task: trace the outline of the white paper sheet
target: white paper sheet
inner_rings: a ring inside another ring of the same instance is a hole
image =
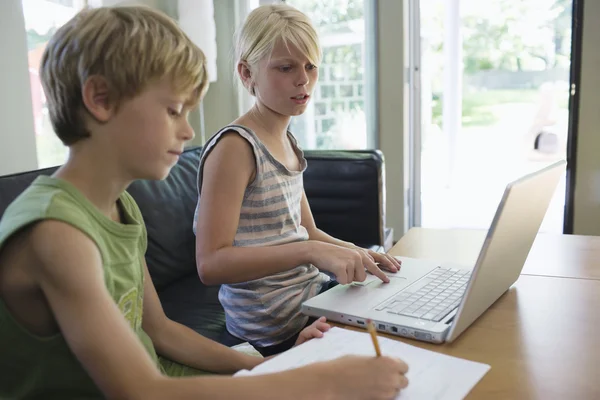
[[[405,361],[410,367],[407,376],[410,385],[396,398],[402,400],[415,399],[455,400],[464,398],[491,367],[488,365],[445,355],[426,350],[387,338],[379,337],[379,341],[382,354],[399,358]],[[259,365],[251,371],[239,371],[236,376],[256,375],[277,372],[300,367],[311,363],[330,360],[346,355],[375,355],[375,351],[369,334],[340,328],[334,327],[320,339],[314,339],[273,358]]]

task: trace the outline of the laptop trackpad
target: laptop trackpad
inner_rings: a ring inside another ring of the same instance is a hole
[[[400,284],[405,285],[407,280],[407,278],[402,276],[397,276],[389,275],[387,276],[391,279],[390,280],[389,284]]]
[[[353,282],[352,285],[355,286],[366,286],[371,284],[374,282],[378,282],[386,286],[395,285],[397,284],[406,285],[406,277],[396,275],[391,273],[386,275],[390,278],[390,282],[386,284],[386,283],[382,282],[379,278],[371,274],[367,274],[365,281],[361,282]]]

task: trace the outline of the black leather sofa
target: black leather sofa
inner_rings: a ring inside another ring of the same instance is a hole
[[[196,176],[201,147],[194,147],[186,150],[165,181],[136,181],[127,189],[139,205],[147,227],[148,237],[147,264],[165,311],[170,318],[186,325],[206,336],[227,345],[233,345],[240,342],[226,332],[223,311],[217,297],[219,286],[204,286],[197,275],[195,259],[195,237],[192,230],[192,221],[197,200]],[[362,151],[305,151],[308,167],[304,175],[305,189],[318,227],[332,235],[364,247],[391,248],[391,229],[385,229],[383,156],[378,150]],[[39,174],[51,175],[56,168],[43,169],[0,177],[0,216],[8,206]]]

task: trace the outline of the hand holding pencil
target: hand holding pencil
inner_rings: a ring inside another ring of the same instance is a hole
[[[381,357],[381,352],[378,339],[377,340],[377,335],[375,327],[372,320],[368,319],[367,322],[367,329],[371,336],[372,341],[375,348],[376,355],[377,357]]]
[[[347,355],[322,364],[321,367],[332,367],[333,374],[328,376],[327,381],[340,390],[331,397],[337,400],[361,400],[365,399],[380,400],[391,400],[396,398],[402,389],[407,388],[408,382],[406,375],[408,368],[407,364],[399,359],[382,355],[373,321],[367,320],[367,327],[375,349],[376,357],[368,356]],[[319,376],[330,371],[319,371]]]

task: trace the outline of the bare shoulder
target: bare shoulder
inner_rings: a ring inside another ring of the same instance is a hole
[[[223,133],[218,142],[211,151],[209,156],[212,156],[221,160],[231,160],[239,162],[242,161],[249,161],[253,162],[254,156],[252,146],[247,140],[234,130],[230,130]]]
[[[206,157],[203,173],[203,179],[208,180],[213,177],[219,182],[242,182],[246,185],[253,180],[256,173],[256,165],[254,153],[251,145],[248,141],[235,131],[226,131],[222,136],[210,152]]]

